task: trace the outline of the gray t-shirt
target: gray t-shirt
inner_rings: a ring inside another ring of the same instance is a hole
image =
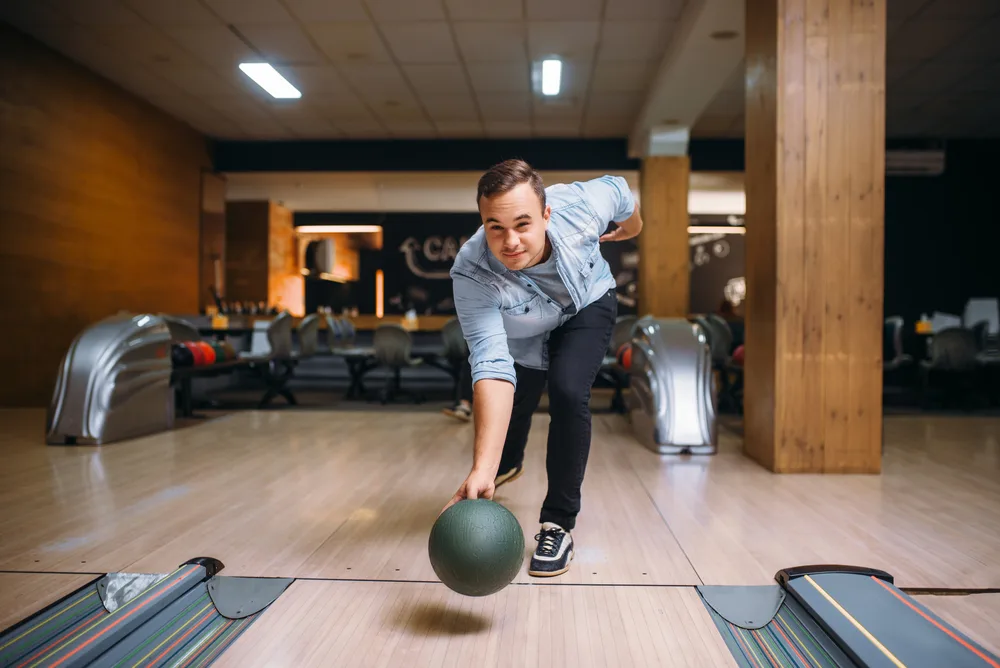
[[[572,306],[572,299],[562,279],[558,273],[555,257],[551,255],[546,261],[527,269],[521,270],[523,274],[532,280],[542,292],[564,308]]]

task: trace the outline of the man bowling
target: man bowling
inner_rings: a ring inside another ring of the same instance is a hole
[[[496,488],[520,477],[533,413],[547,381],[551,421],[548,434],[546,464],[548,490],[539,515],[541,526],[528,574],[541,577],[565,574],[574,555],[573,531],[581,506],[581,489],[591,444],[590,391],[608,348],[617,313],[614,279],[599,244],[637,237],[643,224],[627,182],[622,177],[604,176],[590,181],[544,187],[540,175],[522,160],[509,160],[492,167],[479,180],[477,199],[483,225],[460,250],[451,271],[457,314],[469,348],[473,389],[474,459],[471,471],[447,506],[464,499],[492,498]],[[608,233],[611,222],[618,226]]]

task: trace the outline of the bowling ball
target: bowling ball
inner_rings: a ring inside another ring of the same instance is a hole
[[[195,341],[186,341],[181,344],[186,348],[191,351],[193,362],[193,366],[202,366],[205,362],[205,354],[202,348]]]
[[[220,363],[225,361],[228,359],[227,356],[226,351],[222,342],[214,342],[210,344],[215,352],[215,362]]]
[[[216,359],[216,351],[211,345],[204,341],[199,341],[197,344],[203,352],[204,356],[203,364],[208,365],[215,363]]]
[[[745,352],[744,345],[739,345],[734,351],[732,356],[732,360],[734,364],[741,366],[744,364],[744,360]]]
[[[619,365],[621,365],[624,370],[629,371],[631,364],[631,356],[632,348],[630,343],[626,343],[620,347],[617,354],[617,358]]]
[[[175,367],[190,367],[194,365],[194,357],[192,351],[188,348],[181,344],[173,344],[171,354],[172,362]]]
[[[525,544],[523,531],[516,517],[505,507],[493,501],[484,499],[466,499],[454,504],[439,516],[432,528],[429,539],[429,555],[432,566],[439,579],[450,589],[465,596],[476,597],[488,596],[501,590],[511,583],[520,570],[524,559]]]

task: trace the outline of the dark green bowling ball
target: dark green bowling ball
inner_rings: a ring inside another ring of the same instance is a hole
[[[429,554],[432,567],[442,583],[457,593],[469,596],[486,596],[500,591],[516,577],[523,563],[525,547],[523,531],[516,517],[505,507],[489,499],[461,500],[441,514],[433,526],[429,538]]]

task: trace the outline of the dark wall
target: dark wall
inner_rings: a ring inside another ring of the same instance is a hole
[[[745,298],[745,238],[742,234],[691,233],[689,239],[691,278],[690,276],[690,299],[689,310],[693,313],[707,313],[718,312],[724,299],[737,307]],[[726,216],[691,216],[691,226],[730,226]],[[743,218],[738,216],[739,227],[743,225]]]
[[[906,319],[907,350],[918,353],[920,344],[913,335],[913,322],[925,312],[929,315],[935,310],[961,315],[969,297],[1000,297],[1000,215],[997,204],[997,192],[1000,179],[1000,141],[952,141],[947,144],[945,173],[937,177],[887,177],[885,211],[885,315],[901,315]]]

